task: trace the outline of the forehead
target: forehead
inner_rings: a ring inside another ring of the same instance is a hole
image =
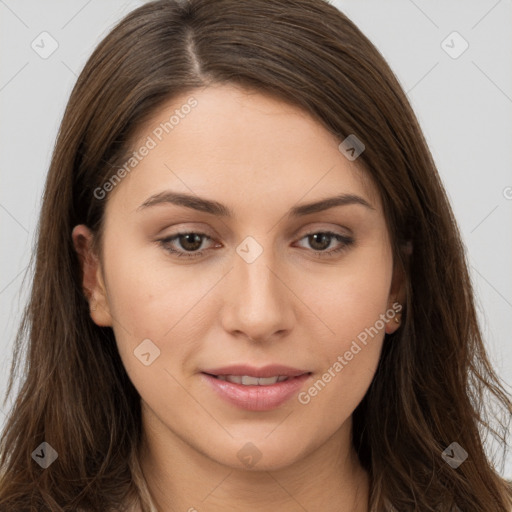
[[[137,130],[130,144],[130,150],[137,154],[120,186],[116,186],[111,194],[135,195],[139,201],[165,187],[199,194],[225,198],[240,195],[264,203],[276,200],[299,200],[303,197],[349,192],[363,194],[378,208],[380,203],[376,187],[361,164],[347,159],[338,149],[341,140],[325,128],[304,110],[277,97],[232,85],[218,85],[190,91],[173,98],[158,108]]]

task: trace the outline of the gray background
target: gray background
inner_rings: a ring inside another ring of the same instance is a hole
[[[512,257],[512,14],[512,0],[445,1],[421,0],[352,0],[332,2],[352,19],[379,49],[397,75],[417,114],[453,206],[466,247],[483,330],[492,362],[508,384],[512,384]],[[21,285],[33,245],[44,182],[60,121],[72,87],[88,56],[117,20],[144,1],[63,0],[59,1],[0,0],[0,109],[1,113],[0,136],[0,327],[3,334],[0,343],[0,393],[5,392],[13,339],[30,283],[30,277]],[[512,479],[512,456],[509,452],[506,462],[496,458],[498,471]],[[39,52],[51,50],[50,36],[39,36],[47,31],[59,46],[49,57],[43,58],[30,46],[39,44]],[[465,52],[457,56],[465,43],[451,34],[455,31],[470,45]],[[0,409],[0,429],[5,419]],[[495,448],[489,444],[489,455]]]

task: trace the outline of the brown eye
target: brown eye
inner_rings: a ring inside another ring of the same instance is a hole
[[[210,240],[212,239],[205,234],[196,232],[186,232],[182,233],[179,233],[158,241],[167,251],[179,257],[187,257],[191,258],[203,255],[203,251],[199,251],[202,245],[202,243],[205,239]]]
[[[202,239],[200,234],[194,233],[188,233],[184,234],[178,235],[177,239],[181,247],[187,251],[197,251],[201,247],[202,243]]]
[[[328,257],[336,253],[346,250],[354,243],[354,239],[340,234],[328,231],[322,231],[318,232],[307,233],[301,240],[307,239],[309,245],[319,257]],[[333,240],[341,244],[338,248],[327,250],[330,247]]]
[[[326,233],[316,233],[308,236],[308,241],[313,249],[323,251],[329,247],[331,242],[332,236]]]

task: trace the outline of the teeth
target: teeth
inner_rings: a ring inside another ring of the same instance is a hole
[[[246,385],[260,385],[260,379],[256,377],[246,376],[242,376],[241,379],[241,384]],[[263,383],[264,385],[273,384],[278,381],[277,380],[277,379],[272,378],[266,379],[261,379],[263,382],[263,380],[268,381],[270,380],[272,382],[265,382]]]
[[[278,382],[282,382],[289,378],[286,376],[277,376],[265,378],[260,378],[249,376],[227,375],[220,375],[216,377],[219,378],[218,379],[233,383],[245,385],[258,385],[263,386],[272,385]]]

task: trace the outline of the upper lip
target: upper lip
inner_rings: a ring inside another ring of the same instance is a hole
[[[202,372],[212,375],[233,375],[242,376],[263,377],[261,378],[276,376],[283,376],[294,377],[311,372],[287,366],[274,364],[265,366],[259,368],[243,364],[241,365],[234,365],[205,370]]]

